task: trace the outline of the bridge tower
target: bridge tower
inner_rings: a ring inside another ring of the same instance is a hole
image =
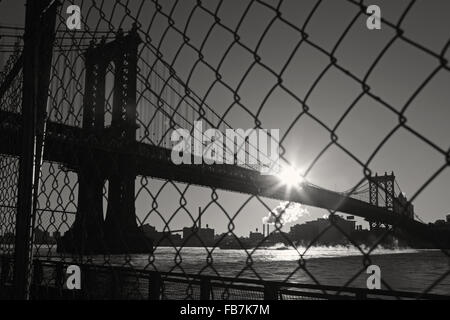
[[[378,207],[382,207],[390,211],[394,211],[395,187],[395,176],[393,172],[390,174],[385,173],[383,176],[378,176],[378,174],[369,178],[369,200],[371,204]],[[391,227],[391,226],[384,224],[379,221],[369,221],[370,229],[373,230],[386,229]],[[380,202],[380,198],[385,201]]]
[[[64,236],[57,250],[68,252],[97,253],[144,253],[152,250],[152,244],[139,229],[136,222],[135,205],[135,187],[136,171],[133,154],[136,144],[137,117],[136,112],[137,50],[141,41],[135,26],[126,37],[120,29],[115,40],[108,43],[103,40],[99,45],[90,47],[85,54],[86,73],[85,78],[85,92],[83,106],[83,135],[86,140],[85,151],[80,155],[79,164],[77,169],[79,180],[78,212],[73,226]],[[105,92],[107,71],[112,67],[114,73],[112,117],[110,126],[105,126],[106,99]],[[103,189],[106,179],[109,183],[106,217],[103,220]]]

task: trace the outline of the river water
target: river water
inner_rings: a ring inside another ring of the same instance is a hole
[[[362,254],[358,249],[341,246],[327,247],[310,247],[302,257],[309,274],[299,268],[300,254],[304,253],[305,248],[290,249],[280,245],[267,249],[260,249],[253,252],[242,250],[225,250],[208,248],[212,253],[209,259],[207,249],[203,248],[183,248],[176,255],[176,249],[168,247],[158,247],[152,256],[147,255],[111,256],[107,258],[110,263],[120,265],[130,264],[139,268],[156,269],[160,271],[184,272],[192,274],[206,274],[230,277],[255,278],[258,276],[265,280],[287,281],[301,283],[319,283],[325,285],[345,285],[350,279],[355,278],[348,286],[365,288],[368,275],[365,271]],[[370,254],[371,263],[379,266],[381,270],[381,278],[394,290],[422,292],[428,288],[437,280],[444,276],[446,272],[450,271],[450,259],[439,250],[395,249],[377,249]],[[450,295],[450,276],[443,279],[429,292]],[[92,257],[94,263],[101,263],[105,261],[105,256]]]

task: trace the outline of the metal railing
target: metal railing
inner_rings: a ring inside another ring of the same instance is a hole
[[[71,264],[58,261],[46,261],[34,260],[34,279],[31,292],[32,299],[42,300],[51,299],[120,299],[169,300],[173,299],[194,300],[348,300],[369,299],[408,300],[412,299],[435,300],[449,300],[448,296],[436,294],[424,294],[417,292],[410,292],[390,290],[371,290],[362,288],[344,287],[325,285],[290,283],[275,281],[262,281],[257,279],[221,277],[217,276],[143,270],[139,270],[117,266],[106,266],[91,264],[78,264],[82,271],[81,290],[70,290],[64,285],[66,276],[64,271]],[[12,286],[11,278],[8,280],[8,268],[12,267],[12,261],[3,258],[1,272],[1,288],[7,288]]]

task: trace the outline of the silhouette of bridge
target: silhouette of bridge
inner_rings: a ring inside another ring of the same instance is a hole
[[[135,203],[135,180],[137,176],[145,176],[282,200],[291,201],[365,218],[372,228],[387,228],[397,226],[411,234],[427,238],[434,236],[428,226],[414,219],[414,211],[399,190],[395,191],[395,178],[394,174],[379,176],[369,176],[367,183],[354,190],[341,193],[325,189],[305,181],[299,188],[291,188],[280,183],[278,177],[271,175],[262,175],[257,170],[236,165],[175,165],[171,160],[171,150],[163,146],[136,141],[136,131],[138,127],[136,93],[138,48],[141,40],[134,29],[127,35],[119,34],[114,41],[90,46],[85,53],[85,90],[83,98],[83,122],[81,127],[68,125],[49,120],[46,124],[43,160],[58,163],[78,174],[78,207],[75,221],[58,245],[60,251],[91,253],[109,252],[114,253],[151,251],[152,245],[140,232],[136,223]],[[0,154],[20,157],[22,124],[21,113],[13,110],[6,110],[2,107],[0,113],[0,135],[4,143],[0,144]],[[111,125],[105,126],[105,79],[110,63],[114,63],[114,87]],[[20,58],[0,87],[0,99],[20,70],[22,62]],[[103,219],[103,189],[105,180],[109,181],[109,191],[106,219]],[[361,196],[368,198],[362,201]]]

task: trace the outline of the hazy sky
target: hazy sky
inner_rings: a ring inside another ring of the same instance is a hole
[[[274,11],[261,3],[277,7],[280,1],[251,2],[239,0],[201,1],[204,7],[213,12],[219,7],[217,14],[224,27],[214,23],[212,16],[198,6],[191,14],[198,1],[187,1],[161,1],[162,11],[172,16],[175,24],[170,29],[168,19],[159,12],[154,18],[155,8],[152,1],[144,1],[139,17],[137,13],[142,1],[119,1],[124,4],[129,2],[130,16],[124,16],[124,7],[118,4],[111,17],[112,1],[97,1],[97,8],[91,8],[91,1],[64,1],[63,12],[69,3],[79,4],[90,30],[122,26],[127,31],[135,16],[142,25],[142,32],[153,22],[144,44],[159,48],[165,61],[173,66],[176,73],[200,97],[221,116],[229,109],[224,119],[234,128],[251,128],[255,126],[254,114],[258,113],[262,128],[280,128],[287,159],[305,171],[330,141],[330,133],[323,127],[334,128],[344,113],[363,91],[360,83],[334,66],[329,67],[330,57],[317,48],[334,53],[338,65],[359,79],[366,78],[372,94],[399,111],[409,104],[405,114],[408,126],[446,152],[450,146],[450,72],[441,68],[412,101],[408,100],[429,75],[439,66],[439,60],[398,37],[376,64],[371,66],[383,49],[396,35],[396,31],[386,24],[382,24],[382,30],[369,31],[366,27],[366,16],[359,16],[336,48],[336,44],[353,19],[359,14],[359,7],[345,0],[324,0],[309,15],[318,1],[282,1],[279,8],[282,18],[300,29],[306,23],[305,31],[313,45],[303,42],[296,50],[288,65],[284,67],[301,38],[301,34],[285,22],[275,17]],[[371,171],[381,173],[394,171],[403,192],[410,198],[446,161],[445,156],[402,127],[380,148],[369,164]],[[398,115],[370,95],[363,95],[340,124],[336,132],[340,144],[365,164],[379,144],[398,123]],[[415,3],[403,18],[400,26],[405,37],[440,55],[450,38],[450,2],[445,0],[422,0]],[[325,188],[341,191],[351,188],[363,177],[362,166],[334,144],[319,158],[307,175],[308,180]],[[450,171],[447,167],[414,201],[417,214],[426,222],[440,219],[450,212]],[[268,213],[258,200],[252,199],[235,219],[236,234],[247,234],[250,229],[261,228],[261,218]],[[137,186],[143,186],[136,203],[138,215],[141,219],[152,209],[149,189],[154,197],[164,182],[138,179]],[[0,24],[23,25],[24,17],[23,1],[3,0],[0,4]],[[169,183],[157,197],[159,214],[167,219],[179,209],[180,195]],[[396,25],[411,1],[371,1],[363,3],[380,5],[383,19]],[[185,196],[188,210],[196,216],[198,206],[204,206],[211,201],[211,190],[192,186]],[[213,204],[206,212],[202,221],[220,232],[226,231],[228,219],[217,205]],[[218,191],[220,204],[232,217],[249,197]],[[170,224],[172,230],[190,223],[186,212],[178,212]],[[237,42],[232,45],[235,36],[226,28],[236,31],[242,44],[258,54],[264,67],[255,63],[254,55]],[[197,58],[200,47],[206,64],[218,69],[224,83],[216,82],[216,74]],[[300,222],[323,216],[327,211],[309,207],[310,215],[302,218]],[[162,229],[161,218],[153,211],[146,221]],[[183,39],[174,29],[184,30],[195,50],[183,44]],[[302,105],[291,93],[307,105],[311,116],[305,115],[294,121],[302,111]],[[142,98],[138,107],[141,114],[152,109]],[[76,96],[57,107],[68,108],[67,103],[80,103],[82,96]],[[110,25],[98,17],[98,7],[103,7]],[[154,57],[145,49],[141,57],[151,64]],[[279,75],[282,70],[283,88],[279,87],[273,72]],[[238,94],[241,102],[249,112],[234,102],[234,91]],[[155,89],[162,85],[162,80],[150,80]],[[268,207],[274,208],[279,202],[264,200]],[[67,92],[75,95],[74,84],[69,84]],[[75,53],[67,59],[74,59],[76,66],[79,53]],[[58,84],[53,81],[53,93],[56,98]],[[142,67],[141,74],[147,78],[148,68]],[[142,96],[151,99],[151,94],[145,91]],[[138,89],[143,91],[146,86],[140,82]],[[450,59],[448,47],[443,56]],[[166,99],[177,99],[167,94]],[[325,69],[323,76],[316,82]]]

